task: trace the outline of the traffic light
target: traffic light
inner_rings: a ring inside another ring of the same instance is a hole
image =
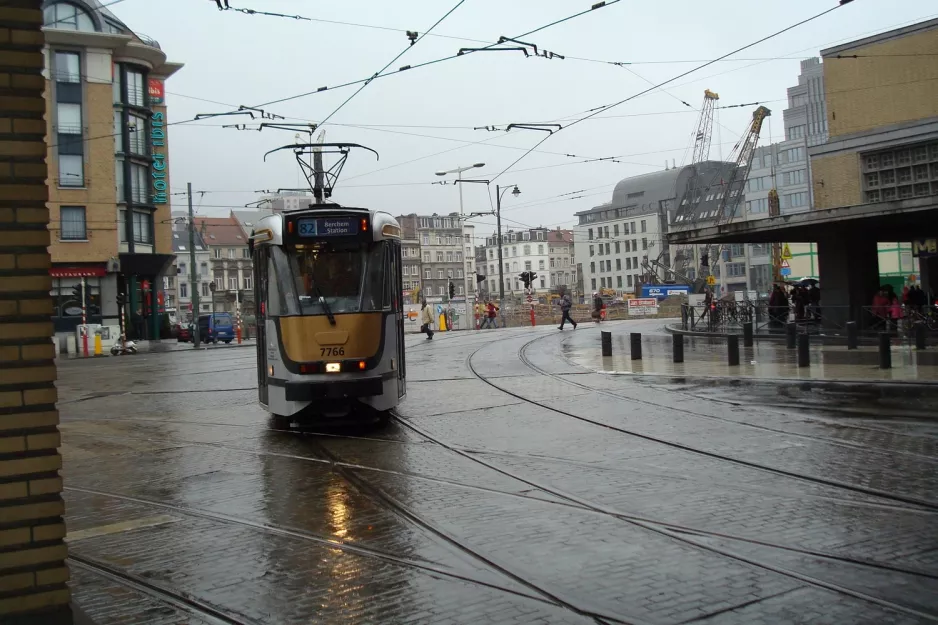
[[[537,276],[533,271],[524,271],[519,276],[525,287],[526,288],[530,288]]]
[[[453,282],[449,282],[449,296],[451,300],[455,295],[455,286]]]
[[[705,253],[704,252],[701,256],[701,266],[704,267],[708,267],[709,265],[709,254]]]
[[[479,283],[484,282],[486,278],[484,275],[477,273],[475,274],[476,280],[476,282]]]
[[[116,299],[118,306],[124,306],[126,303],[126,295],[123,293],[118,293]]]

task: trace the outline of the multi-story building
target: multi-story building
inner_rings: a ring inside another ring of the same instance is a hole
[[[280,212],[305,209],[315,202],[315,199],[311,192],[291,191],[285,191],[283,192],[264,195],[257,203],[260,208],[268,209],[274,212]]]
[[[118,326],[117,293],[127,293],[131,322],[127,333],[133,338],[153,338],[159,331],[159,287],[164,273],[174,260],[168,198],[169,183],[167,110],[164,98],[164,81],[183,66],[169,61],[157,42],[130,29],[98,0],[43,2],[47,149],[53,291],[56,304],[52,317],[56,333],[71,333],[82,318],[81,285],[84,280],[87,322]]]
[[[573,238],[573,231],[557,229],[548,232],[547,237],[549,260],[549,284],[552,289],[563,287],[574,291],[577,280]]]
[[[418,234],[418,219],[416,214],[401,216],[397,218],[402,230],[402,256],[403,294],[405,301],[417,303],[420,298],[422,269],[420,240]]]
[[[193,284],[191,278],[191,254],[188,222],[185,216],[176,217],[177,213],[174,214],[172,237],[175,257],[170,269],[163,278],[166,311],[171,314],[175,312],[177,323],[189,323],[200,312],[211,312],[211,294],[209,289],[210,273],[210,253],[198,231],[193,232],[197,282]],[[193,296],[194,292],[199,292],[200,304],[200,311],[193,311]]]
[[[247,241],[249,234],[245,233],[237,218],[233,214],[223,218],[209,218],[195,217],[195,224],[209,250],[210,279],[215,288],[209,294],[206,303],[213,305],[216,312],[237,312],[240,297],[240,312],[245,315],[253,315],[253,281],[252,264]]]
[[[420,245],[423,276],[421,281],[423,294],[428,298],[448,297],[450,282],[454,284],[454,291],[457,296],[465,296],[465,259],[464,230],[458,214],[452,213],[443,217],[436,214],[429,216],[417,216],[417,229]]]
[[[669,223],[712,217],[719,201],[716,189],[702,188],[703,196],[694,215],[683,214],[675,210],[676,198],[683,197],[694,172],[694,166],[686,166],[623,179],[615,186],[611,202],[576,214],[579,222],[573,229],[575,261],[579,266],[584,288],[591,292],[608,289],[621,293],[637,293],[642,283],[650,279],[656,267],[682,267],[683,273],[675,278],[694,280],[697,257],[690,248],[672,256],[666,241]],[[706,180],[720,180],[732,164],[715,161],[707,161],[696,166],[699,176]],[[669,271],[662,278],[672,279]]]
[[[550,289],[549,258],[549,245],[547,236],[550,231],[544,228],[516,231],[510,230],[502,234],[502,252],[504,291],[506,295],[517,296],[523,295],[525,288],[520,278],[521,272],[532,271],[538,275],[533,286],[537,292],[545,292]],[[500,292],[498,281],[498,249],[497,238],[494,234],[486,239],[486,261],[485,266],[489,292],[493,295]]]

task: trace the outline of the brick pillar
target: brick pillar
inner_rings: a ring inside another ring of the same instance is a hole
[[[0,6],[0,623],[71,624],[67,580],[64,511],[61,489],[58,420],[56,400],[52,313],[47,197],[44,88],[40,0],[5,0]]]

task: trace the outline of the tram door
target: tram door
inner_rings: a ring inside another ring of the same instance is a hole
[[[392,305],[396,320],[397,338],[397,350],[399,387],[399,397],[403,397],[406,392],[406,376],[404,334],[403,291],[403,286],[401,248],[401,243],[396,240],[391,240],[390,250],[391,256],[389,282],[393,290]]]
[[[268,289],[269,269],[268,265],[269,249],[265,247],[255,247],[253,256],[256,323],[256,335],[258,390],[258,400],[265,405],[269,405],[268,398],[268,377],[266,323],[268,316],[268,304],[267,297]]]

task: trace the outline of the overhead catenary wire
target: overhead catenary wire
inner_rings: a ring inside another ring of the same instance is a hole
[[[539,141],[529,150],[492,179],[494,181],[500,177],[542,144],[561,131],[597,115],[602,112],[609,110],[638,97],[700,70],[720,60],[764,42],[800,26],[820,18],[841,8],[854,0],[840,0],[840,3],[826,10],[809,17],[736,49],[666,80],[638,93],[613,103],[597,107],[583,117],[577,119],[563,127],[559,130],[547,135]]]

